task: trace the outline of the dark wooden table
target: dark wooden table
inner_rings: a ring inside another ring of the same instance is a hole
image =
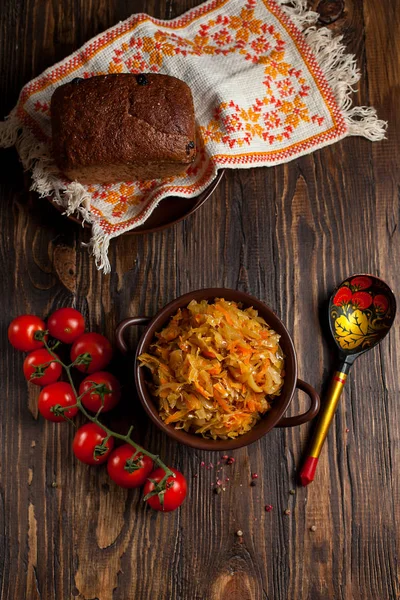
[[[234,453],[237,462],[229,470],[230,483],[221,495],[212,494],[213,470],[199,467],[216,457],[180,446],[163,436],[144,418],[132,387],[130,361],[120,361],[116,368],[125,385],[124,403],[116,420],[135,422],[138,439],[182,471],[189,479],[190,497],[180,511],[166,515],[146,511],[137,492],[120,490],[108,480],[105,468],[91,469],[77,463],[71,452],[72,428],[45,423],[36,413],[37,390],[25,383],[21,374],[22,356],[7,345],[7,323],[17,314],[29,312],[45,315],[58,306],[73,305],[82,310],[92,327],[112,337],[117,322],[129,315],[152,313],[179,294],[201,287],[219,285],[245,290],[270,303],[292,332],[298,351],[300,375],[323,393],[335,356],[327,342],[325,302],[334,286],[352,272],[370,272],[385,278],[397,292],[400,284],[399,203],[399,0],[346,0],[344,14],[330,27],[344,35],[349,51],[355,53],[363,75],[356,102],[373,106],[390,122],[387,141],[375,144],[353,137],[281,167],[229,172],[211,200],[186,221],[162,233],[119,239],[111,245],[112,275],[102,277],[81,245],[87,234],[29,191],[14,149],[1,152],[1,259],[2,265],[0,545],[1,599],[6,600],[151,600],[390,600],[399,597],[396,571],[398,559],[400,437],[399,416],[399,328],[395,328],[379,349],[361,358],[353,370],[321,460],[316,482],[307,489],[296,487],[295,476],[310,427],[274,431],[258,443]],[[98,33],[137,10],[168,19],[199,3],[195,0],[100,0],[96,1],[2,0],[0,11],[1,117],[10,112],[24,83]],[[259,473],[257,486],[249,487],[250,472]],[[301,396],[291,410],[303,409],[306,403]],[[265,504],[274,505],[270,514],[264,511]],[[235,534],[243,530],[242,543]]]

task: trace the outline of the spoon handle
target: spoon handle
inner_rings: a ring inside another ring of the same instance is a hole
[[[350,369],[351,364],[344,360],[340,366],[339,370],[335,372],[332,378],[327,397],[320,411],[317,423],[307,455],[299,474],[301,485],[306,486],[314,480],[316,470],[320,453],[328,433],[343,389]]]

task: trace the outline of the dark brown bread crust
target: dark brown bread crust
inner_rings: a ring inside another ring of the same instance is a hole
[[[84,183],[108,183],[131,180],[135,177],[142,179],[152,179],[180,174],[192,163],[196,155],[195,140],[195,124],[192,94],[186,83],[174,77],[158,74],[146,74],[137,76],[132,74],[115,74],[75,80],[56,88],[51,100],[52,133],[54,157],[59,168],[68,178]]]

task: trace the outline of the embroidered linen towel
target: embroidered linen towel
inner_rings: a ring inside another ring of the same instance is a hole
[[[215,177],[219,168],[245,168],[283,163],[337,141],[349,135],[362,135],[373,141],[384,138],[386,123],[377,119],[374,108],[352,107],[351,93],[360,76],[353,56],[347,55],[339,37],[335,38],[327,28],[316,28],[318,14],[307,10],[307,0],[210,0],[173,21],[161,21],[144,14],[134,15],[91,40],[79,50],[29,83],[22,89],[17,105],[6,121],[0,124],[0,146],[16,145],[24,167],[32,170],[32,188],[42,196],[51,196],[70,214],[76,211],[92,225],[91,249],[99,269],[109,273],[108,250],[110,239],[143,223],[160,201],[167,196],[196,196],[208,186]],[[58,171],[51,157],[50,99],[56,87],[74,78],[121,72],[160,72],[181,78],[189,84],[193,92],[197,123],[197,159],[184,176],[147,182],[134,181],[108,185],[83,185],[65,180]]]

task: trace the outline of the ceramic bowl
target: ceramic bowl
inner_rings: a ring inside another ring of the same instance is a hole
[[[255,442],[275,427],[292,427],[308,422],[318,414],[320,403],[319,396],[313,387],[298,378],[297,359],[292,339],[284,324],[268,306],[256,298],[240,291],[220,288],[208,288],[184,294],[163,307],[154,317],[131,317],[121,322],[116,329],[116,339],[119,350],[125,354],[129,352],[124,336],[127,329],[133,326],[145,325],[144,330],[137,347],[133,363],[133,370],[139,399],[148,415],[158,428],[177,441],[197,449],[213,451],[225,451],[245,446]],[[172,424],[167,424],[160,418],[156,399],[152,396],[148,386],[149,372],[146,368],[139,365],[138,356],[148,351],[155,338],[155,333],[163,329],[178,309],[186,307],[191,300],[204,300],[213,301],[216,297],[240,303],[245,307],[253,307],[280,336],[280,344],[285,356],[285,374],[283,387],[280,396],[275,398],[270,409],[249,432],[231,440],[214,440],[204,438],[200,435],[176,429]],[[284,417],[297,389],[303,390],[310,398],[310,407],[305,413],[290,417]]]

